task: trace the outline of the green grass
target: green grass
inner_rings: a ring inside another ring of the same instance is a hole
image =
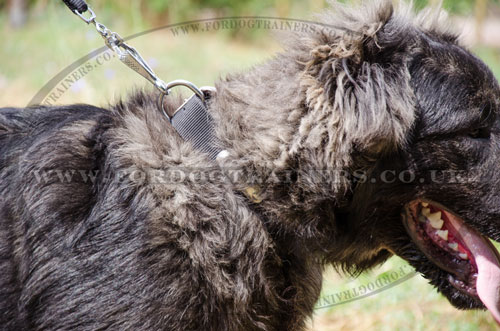
[[[421,275],[417,274],[408,280],[372,296],[327,308],[317,309],[310,329],[317,330],[415,330],[494,330],[496,325],[489,313],[481,311],[460,311],[452,307],[446,299],[441,296]],[[402,266],[410,275],[414,270],[406,262],[397,257],[393,257],[383,265],[363,275],[357,279],[352,279],[339,276],[330,268],[325,274],[322,296],[326,296],[373,282],[383,274],[398,271]]]
[[[0,105],[25,106],[41,87],[60,71],[82,56],[103,45],[102,41],[92,28],[68,13],[66,9],[52,7],[47,13],[33,16],[25,29],[15,30],[6,27],[5,16],[0,15],[0,38],[2,45],[0,52]],[[415,276],[405,282],[370,297],[336,306],[317,310],[312,330],[490,330],[495,328],[492,318],[485,312],[462,312],[455,309],[420,276]],[[238,71],[258,63],[271,56],[279,47],[268,34],[261,34],[250,40],[242,36],[223,33],[200,33],[174,37],[170,30],[161,30],[130,41],[154,67],[155,71],[166,81],[181,78],[190,80],[199,85],[212,85],[216,78],[229,72]],[[95,69],[83,79],[84,85],[70,90],[60,98],[59,103],[85,102],[95,104],[104,104],[125,94],[136,86],[149,86],[142,78],[115,59]],[[325,275],[323,297],[366,284],[407,264],[400,259],[393,258],[381,267],[354,279],[338,277],[331,269]],[[108,27],[124,36],[144,30],[147,26],[138,19],[121,21],[104,12],[101,17]],[[500,78],[500,54],[498,50],[477,47],[476,52],[492,69],[496,76]],[[405,267],[409,273],[411,268]]]
[[[0,105],[26,106],[33,96],[51,79],[63,69],[90,52],[103,46],[103,41],[92,26],[85,25],[82,21],[62,7],[52,6],[48,12],[43,15],[33,15],[25,29],[14,30],[7,26],[5,15],[0,13],[0,39],[3,43],[0,53],[0,92]],[[138,50],[163,80],[186,79],[192,81],[199,86],[210,85],[221,75],[249,67],[271,56],[278,48],[269,35],[260,35],[250,43],[248,37],[242,34],[212,33],[193,33],[175,36],[170,29],[164,29],[130,40],[129,43]],[[104,104],[119,97],[135,87],[150,87],[148,82],[114,58],[102,66],[98,66],[72,89],[68,90],[58,101],[59,103],[84,102],[98,104]],[[112,19],[105,13],[100,18],[111,30],[116,31],[123,37],[147,30],[147,26],[140,23],[129,25],[124,21]]]
[[[497,78],[498,79],[500,80],[500,50],[496,49],[489,48],[483,47],[476,47],[473,51],[474,53],[480,57],[483,61],[487,63],[490,68]]]

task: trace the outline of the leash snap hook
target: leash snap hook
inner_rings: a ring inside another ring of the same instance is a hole
[[[120,61],[152,83],[160,92],[164,94],[168,94],[168,85],[155,74],[153,70],[137,51],[136,49],[126,44],[120,36],[116,33],[112,33],[106,40],[106,44],[118,55]]]

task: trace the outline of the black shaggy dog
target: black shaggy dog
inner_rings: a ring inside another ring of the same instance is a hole
[[[218,137],[228,156],[213,161],[179,136],[158,109],[156,95],[140,93],[108,110],[85,105],[0,110],[0,329],[7,330],[302,330],[320,293],[323,266],[330,263],[350,273],[362,272],[396,254],[407,260],[458,308],[488,308],[499,321],[500,269],[496,251],[486,237],[500,241],[500,153],[499,86],[489,69],[460,45],[432,10],[414,16],[408,8],[395,9],[387,2],[373,1],[359,8],[347,9],[338,5],[324,18],[325,25],[306,30],[288,41],[286,51],[247,72],[232,75],[217,83],[217,92],[208,102]],[[169,98],[169,110],[175,110],[181,101]],[[250,175],[232,176],[234,172]]]

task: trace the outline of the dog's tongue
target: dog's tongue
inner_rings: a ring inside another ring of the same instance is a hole
[[[478,275],[476,285],[478,295],[483,303],[494,317],[498,324],[500,324],[500,263],[498,257],[498,253],[496,249],[489,240],[464,224],[461,220],[454,217],[448,217],[453,226],[458,232],[465,245],[468,247],[475,260],[478,270]]]

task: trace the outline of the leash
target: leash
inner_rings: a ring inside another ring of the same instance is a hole
[[[163,113],[171,124],[183,139],[192,143],[195,148],[207,154],[213,161],[218,157],[226,157],[228,152],[219,148],[220,144],[215,135],[213,120],[208,110],[206,102],[216,91],[215,88],[209,87],[200,89],[194,84],[185,80],[176,80],[166,83],[158,77],[137,50],[124,42],[123,38],[117,33],[110,30],[104,25],[96,21],[97,16],[84,0],[62,0],[71,11],[82,19],[87,24],[93,24],[98,32],[104,40],[107,47],[117,54],[120,61],[152,83],[160,92],[160,107]],[[164,98],[169,95],[171,89],[177,86],[183,86],[189,88],[194,94],[189,98],[176,110],[172,116],[168,115],[164,108]],[[88,11],[88,17],[83,16]]]
[[[161,92],[160,96],[161,110],[170,123],[184,140],[192,142],[194,148],[205,153],[213,160],[225,158],[229,155],[227,151],[220,148],[221,145],[214,132],[213,120],[205,102],[217,91],[212,87],[199,88],[191,82],[184,80],[176,80],[166,83],[158,77],[137,50],[125,43],[123,39],[115,32],[110,31],[106,26],[96,21],[96,15],[84,0],[63,0],[69,9],[87,24],[93,24],[98,32],[103,38],[108,48],[115,52],[123,63],[149,81]],[[172,116],[168,115],[164,108],[164,98],[169,95],[170,89],[177,86],[185,86],[195,93],[189,98],[176,110]],[[262,203],[260,188],[256,186],[251,186],[242,191],[253,204]],[[83,15],[88,11],[88,19]]]

